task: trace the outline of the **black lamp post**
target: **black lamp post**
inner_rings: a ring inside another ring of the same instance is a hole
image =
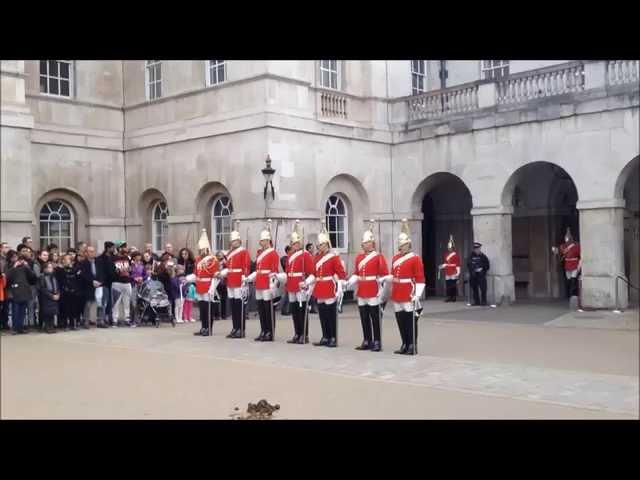
[[[271,168],[271,160],[268,154],[266,160],[266,167],[261,170],[262,173],[265,179],[264,194],[264,198],[266,202],[267,198],[267,194],[269,185],[271,188],[271,196],[274,201],[275,199],[275,190],[272,181],[272,179],[275,173],[275,169]]]

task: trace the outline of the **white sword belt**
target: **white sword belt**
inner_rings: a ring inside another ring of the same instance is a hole
[[[413,283],[413,279],[404,278],[400,279],[398,279],[394,278],[393,281],[395,283]]]
[[[363,281],[369,281],[376,280],[377,278],[377,276],[358,276],[358,280]]]
[[[579,258],[577,257],[573,257],[569,258],[565,258],[565,260],[579,260]]]
[[[212,277],[197,277],[196,280],[199,281],[208,281],[212,280]]]
[[[265,269],[267,270],[263,269],[261,270],[257,270],[257,273],[262,274],[270,274],[271,272],[271,270]]]
[[[231,273],[242,273],[243,271],[243,269],[228,269],[228,272]]]
[[[316,280],[319,281],[323,281],[334,280],[334,277],[332,276],[327,276],[323,277],[317,277]]]
[[[302,272],[295,272],[291,273],[287,273],[288,277],[301,277],[305,274]]]

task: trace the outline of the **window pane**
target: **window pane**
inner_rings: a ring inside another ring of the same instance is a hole
[[[218,75],[218,80],[219,82],[223,82],[225,79],[225,67],[223,63],[219,68]]]
[[[337,71],[337,61],[333,60],[334,61],[330,61],[331,67],[330,65],[331,70],[338,72]]]
[[[155,81],[155,72],[154,68],[148,68],[148,79],[151,84]]]
[[[40,60],[40,74],[45,75],[47,74],[47,61]]]
[[[329,72],[325,70],[322,73],[322,86],[324,86],[326,87],[330,85],[329,76]]]
[[[155,76],[156,80],[161,80],[162,77],[161,72],[161,64],[157,64],[154,68],[155,68]]]
[[[64,62],[60,62],[60,76],[63,78],[69,79],[69,63]]]
[[[156,83],[155,92],[155,98],[160,98],[161,96],[161,83],[159,82]]]
[[[58,62],[54,60],[50,60],[49,63],[49,76],[58,76]]]
[[[48,223],[40,221],[40,237],[47,237],[48,235]]]
[[[49,223],[49,232],[50,236],[54,237],[58,237],[60,234],[60,223],[58,222],[51,222],[53,223]]]
[[[345,241],[344,232],[339,232],[337,235],[336,247],[339,248],[345,248]]]
[[[40,92],[45,93],[49,92],[48,91],[47,86],[47,77],[45,76],[40,76]]]
[[[70,237],[71,232],[70,229],[70,223],[68,222],[64,222],[60,224],[60,231],[62,236],[65,236]]]
[[[60,94],[65,96],[69,96],[69,82],[66,80],[61,80],[60,83]]]
[[[57,94],[59,93],[58,88],[58,79],[56,78],[49,78],[49,89],[48,93],[53,94]]]
[[[331,75],[331,88],[337,89],[337,75],[333,73]]]

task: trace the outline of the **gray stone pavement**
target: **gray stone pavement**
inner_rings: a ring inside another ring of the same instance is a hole
[[[453,305],[432,302],[424,308],[426,314],[420,325],[420,355],[413,357],[393,355],[399,341],[394,319],[385,318],[383,331],[384,351],[379,353],[354,351],[353,347],[360,342],[360,325],[353,306],[346,306],[340,322],[340,347],[333,349],[308,345],[291,345],[284,343],[292,334],[291,317],[279,317],[276,343],[252,342],[258,328],[257,320],[249,319],[246,340],[231,340],[224,338],[230,327],[230,321],[215,322],[215,336],[209,338],[193,337],[198,324],[183,324],[173,328],[165,324],[161,328],[115,329],[68,332],[50,336],[37,334],[2,338],[3,348],[12,342],[12,349],[3,349],[3,375],[9,367],[10,357],[18,342],[37,350],[50,348],[94,348],[97,353],[113,348],[131,353],[170,355],[176,358],[196,358],[205,363],[203,367],[229,361],[257,367],[271,367],[271,371],[285,376],[294,371],[372,381],[385,385],[401,385],[468,394],[568,407],[638,419],[639,402],[638,365],[638,332],[573,328],[563,329],[546,327],[537,320],[530,323],[517,321],[533,308],[466,309]],[[317,316],[310,315],[312,340],[319,330]],[[529,312],[538,320],[549,313]]]

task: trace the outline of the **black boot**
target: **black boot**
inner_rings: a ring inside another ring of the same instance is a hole
[[[324,337],[323,336],[319,342],[313,342],[313,345],[316,346],[324,346],[328,344],[329,342],[330,341],[326,338]]]
[[[325,346],[332,348],[338,347],[337,346],[337,339],[334,337],[332,337],[329,341],[329,343]]]
[[[263,333],[262,331],[259,336],[253,339],[255,340],[253,341],[260,342],[264,341],[265,335],[264,331]]]
[[[373,352],[378,352],[382,350],[380,341],[374,341],[370,349]]]
[[[394,351],[395,354],[405,354],[407,351],[407,345],[403,343],[399,350]]]
[[[409,344],[411,345],[408,345],[406,350],[404,353],[404,354],[409,355],[415,355],[417,354],[417,350],[414,344]]]
[[[369,341],[368,340],[364,340],[360,346],[354,348],[357,350],[367,350],[371,349],[371,345]]]
[[[274,341],[273,336],[271,332],[266,332],[262,340],[264,342],[272,342]]]
[[[233,328],[230,333],[225,337],[228,338],[235,338],[235,337],[237,330],[234,328]]]
[[[406,333],[405,327],[403,323],[403,314],[406,312],[396,312],[396,319],[398,327],[402,342],[402,344],[399,350],[394,351],[394,353],[399,354],[404,354],[407,348]]]
[[[299,339],[300,338],[298,334],[294,334],[294,335],[291,340],[287,340],[287,343],[292,344],[297,344]]]

